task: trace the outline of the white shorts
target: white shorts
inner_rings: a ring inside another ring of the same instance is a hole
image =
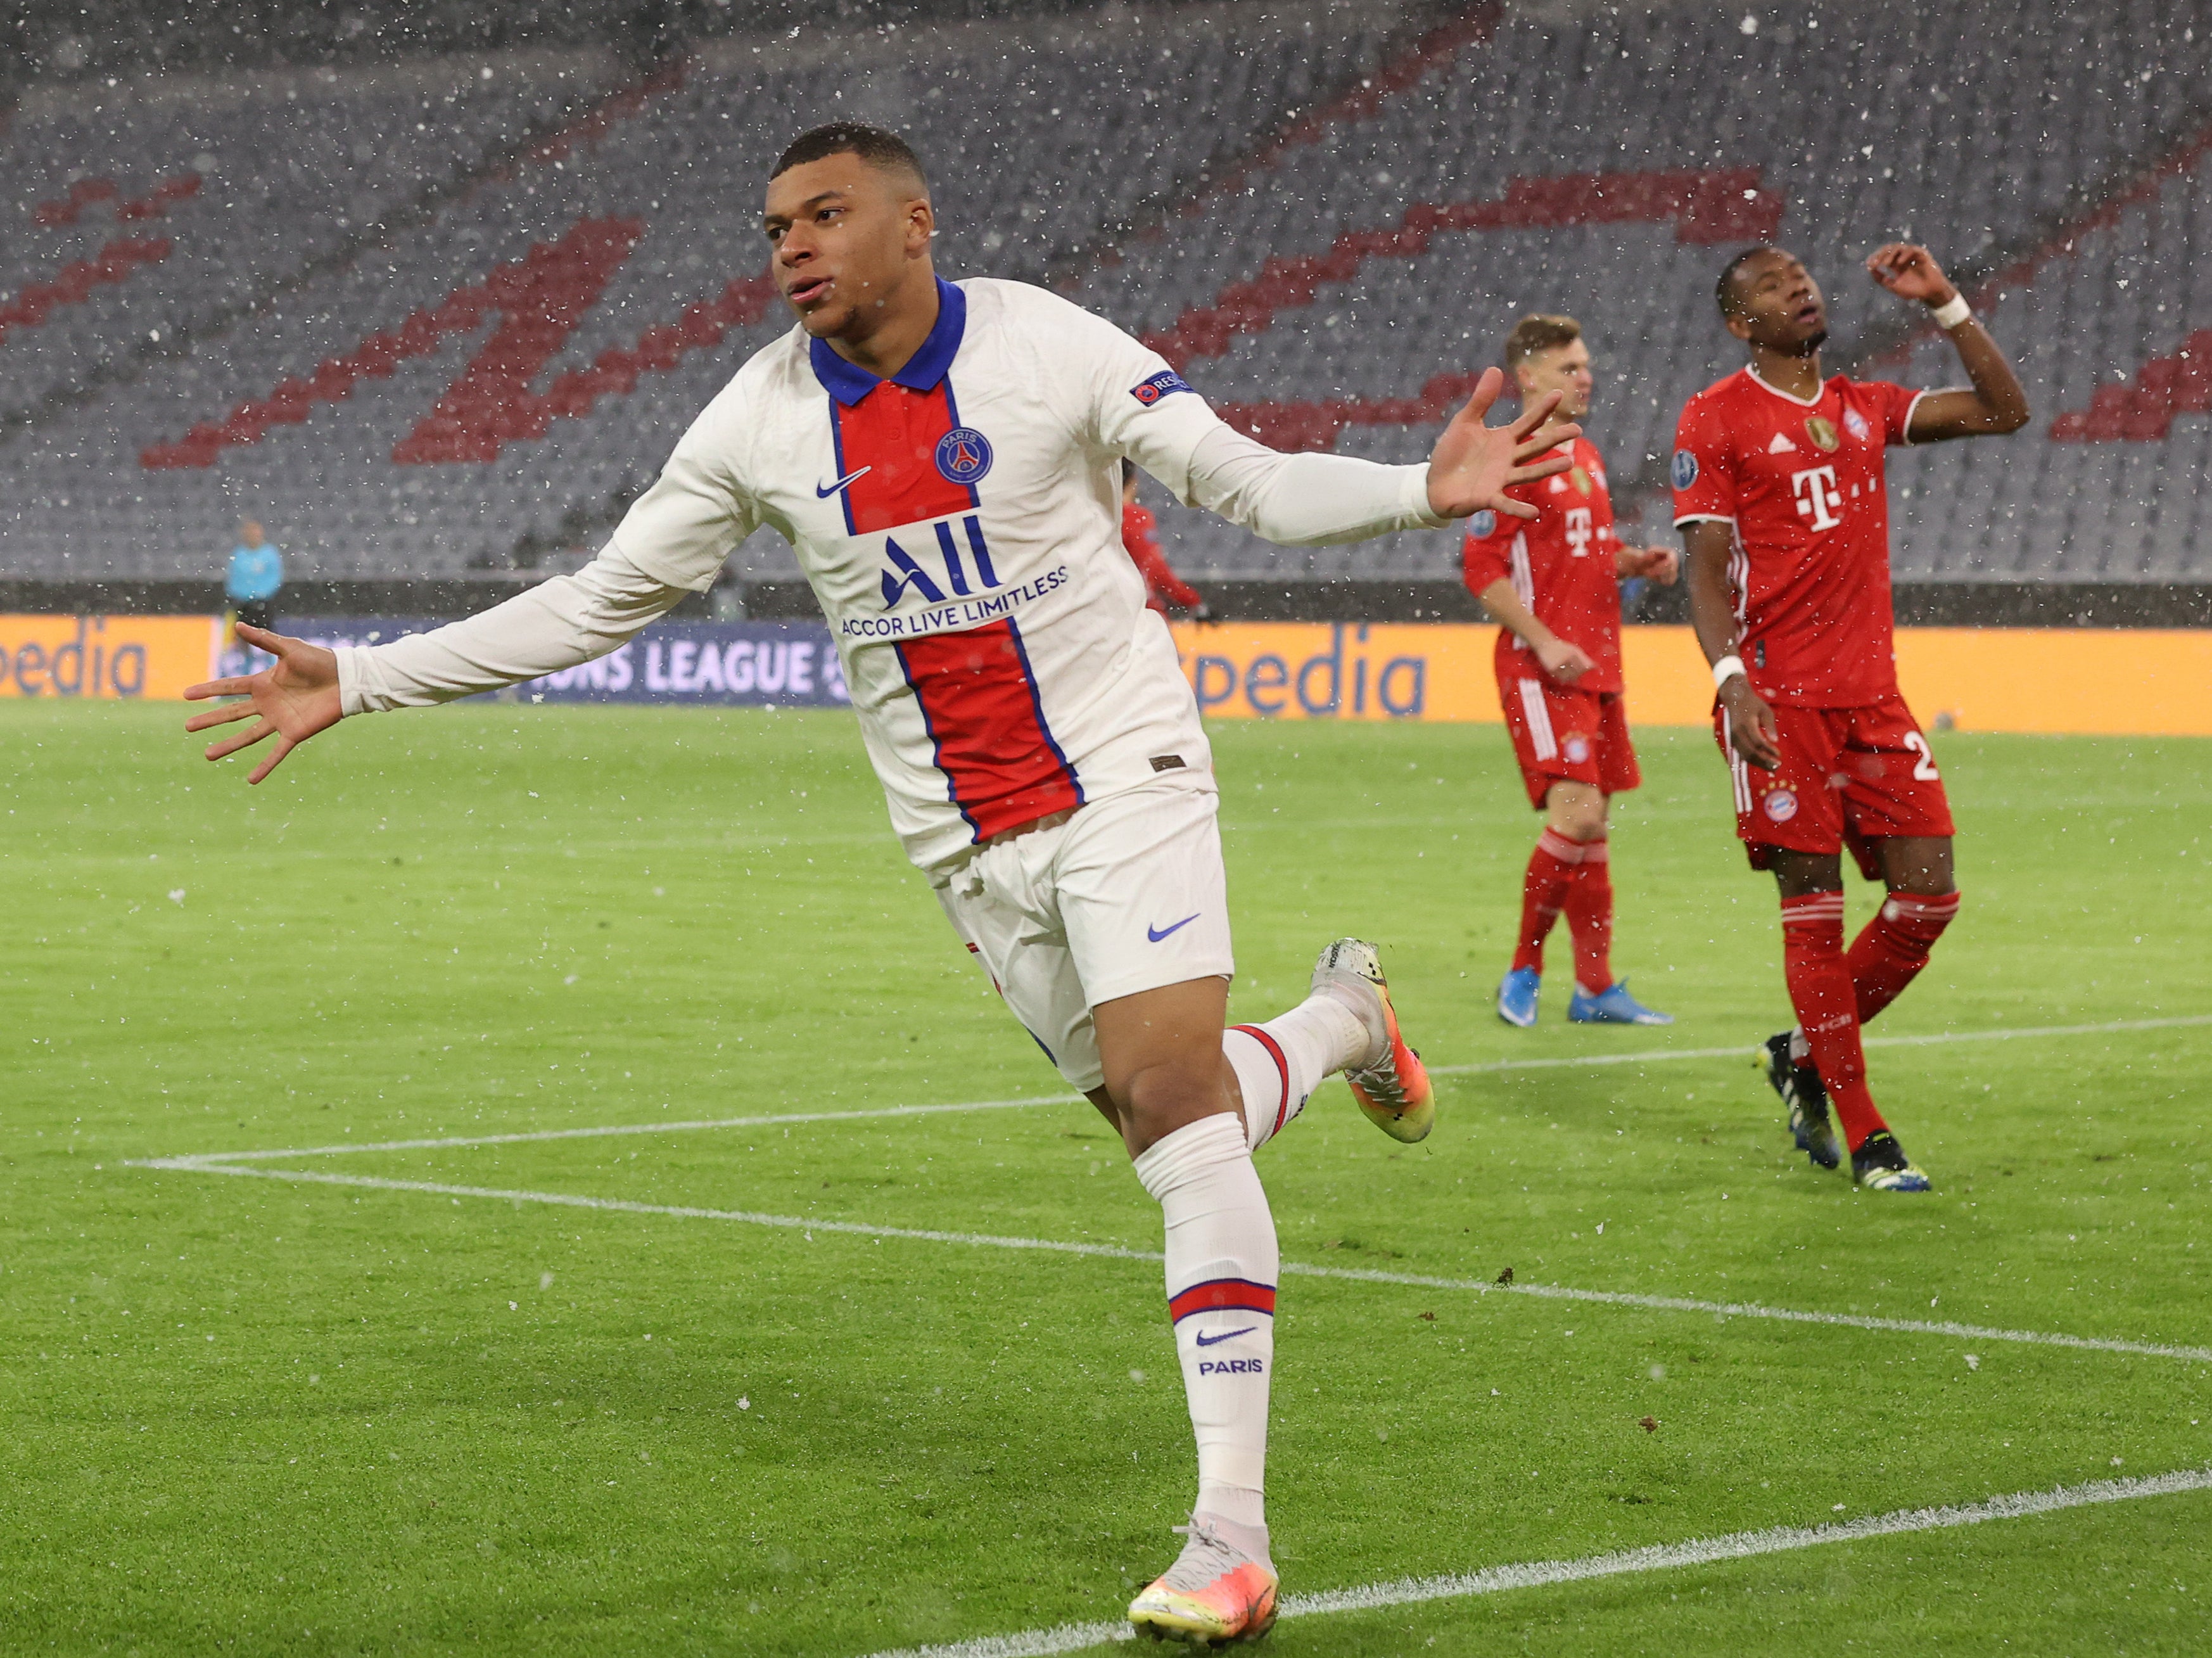
[[[1182,783],[1164,783],[1117,793],[1079,809],[1063,824],[1018,834],[980,849],[935,887],[947,916],[1016,1016],[1073,1088],[1086,1092],[1102,1086],[1103,1075],[1092,1025],[1091,1007],[1124,996],[1203,977],[1234,975],[1215,793]]]

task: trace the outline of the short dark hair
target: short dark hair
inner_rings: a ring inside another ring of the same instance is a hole
[[[817,126],[799,135],[784,151],[772,168],[771,179],[796,167],[842,154],[851,154],[880,171],[907,173],[925,192],[927,188],[927,176],[917,155],[909,145],[896,133],[860,122],[841,121]]]
[[[1563,315],[1535,313],[1522,317],[1510,332],[1505,343],[1505,359],[1508,367],[1514,367],[1538,352],[1569,344],[1583,337],[1581,327],[1574,319]]]
[[[1734,316],[1737,312],[1735,293],[1735,280],[1743,267],[1754,258],[1765,254],[1781,252],[1774,245],[1760,244],[1747,248],[1736,254],[1723,269],[1717,283],[1715,292],[1717,302],[1723,317]]]

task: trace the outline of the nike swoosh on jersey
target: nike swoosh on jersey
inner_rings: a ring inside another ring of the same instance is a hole
[[[1253,1333],[1258,1327],[1246,1327],[1243,1328],[1210,1336],[1202,1331],[1196,1337],[1197,1345],[1201,1347],[1208,1347],[1242,1335]]]
[[[871,465],[861,467],[826,486],[817,484],[817,499],[825,499],[843,490],[854,482],[872,470]]]
[[[1148,941],[1154,943],[1158,943],[1198,918],[1199,913],[1194,914],[1164,928],[1157,928],[1148,925],[1147,931]]]

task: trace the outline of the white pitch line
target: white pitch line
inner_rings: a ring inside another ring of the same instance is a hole
[[[2129,1021],[1899,1035],[1863,1036],[1863,1048],[1947,1045],[1956,1042],[2001,1041],[2196,1027],[2212,1025],[2212,1013]],[[1756,1044],[1741,1044],[1721,1048],[1641,1050],[1625,1054],[1516,1059],[1494,1061],[1427,1066],[1431,1075],[1466,1075],[1526,1069],[1627,1065],[1674,1060],[1749,1056],[1756,1053]]]
[[[126,1166],[176,1172],[246,1176],[288,1181],[734,1223],[792,1230],[1158,1262],[1161,1253],[1106,1244],[921,1229],[546,1192],[231,1164],[201,1158],[131,1159]],[[1539,1284],[1502,1284],[1480,1278],[1453,1278],[1284,1261],[1279,1269],[1285,1275],[1481,1294],[1499,1293],[1673,1313],[1756,1319],[1972,1340],[2052,1346],[2212,1363],[2212,1349],[1908,1319],[1790,1309]]]
[[[1066,1102],[1086,1103],[1080,1096],[1072,1094],[961,1102],[907,1105],[849,1110],[793,1113],[720,1119],[589,1127],[468,1136],[341,1144],[310,1147],[187,1154],[159,1161],[161,1167],[249,1160],[264,1160],[353,1153],[449,1148],[872,1119],[897,1118],[1022,1108]]]
[[[1083,1102],[1080,1095],[1066,1094],[980,1101],[617,1125],[273,1149],[181,1154],[148,1165],[175,1169],[193,1165],[359,1153],[441,1149],[837,1121],[918,1117]],[[1524,1069],[1630,1065],[1664,1061],[1749,1056],[1756,1051],[1751,1044],[1715,1048],[1641,1050],[1628,1053],[1520,1059],[1427,1066],[1431,1075],[1469,1075]],[[2212,1014],[2111,1023],[1864,1038],[1863,1046],[1913,1046],[2057,1036],[2212,1025]]]
[[[1282,1619],[1382,1609],[1622,1576],[1733,1562],[1837,1544],[1972,1526],[2090,1506],[2212,1490],[2212,1469],[2185,1469],[2160,1475],[2006,1495],[1974,1503],[1905,1510],[1811,1527],[1780,1527],[1560,1560],[1533,1562],[1285,1597],[1279,1608]],[[1136,1638],[1127,1622],[1078,1624],[880,1653],[872,1658],[1048,1658]]]

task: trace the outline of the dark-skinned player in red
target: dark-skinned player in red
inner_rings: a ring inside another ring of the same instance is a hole
[[[1958,352],[1971,388],[1917,392],[1892,383],[1821,377],[1826,301],[1802,262],[1779,247],[1754,247],[1730,261],[1716,289],[1725,326],[1750,349],[1747,367],[1692,398],[1680,417],[1672,470],[1677,526],[1684,536],[1692,623],[1717,683],[1716,732],[1732,773],[1738,830],[1753,867],[1773,872],[1781,895],[1786,981],[1800,1025],[1766,1042],[1761,1065],[1785,1106],[1796,1143],[1822,1169],[1848,1163],[1856,1184],[1884,1192],[1926,1192],[1929,1178],[1907,1158],[1868,1090],[1860,1030],[1912,981],[1958,908],[1951,817],[1932,750],[1899,693],[1895,675],[1885,446],[2013,433],[2029,419],[2027,399],[2007,359],[1925,247],[1899,242],[1878,248],[1865,263],[1871,278],[1900,298],[1926,306]],[[1845,950],[1841,851],[1848,846],[1865,878],[1882,881],[1887,895],[1875,916]]]

